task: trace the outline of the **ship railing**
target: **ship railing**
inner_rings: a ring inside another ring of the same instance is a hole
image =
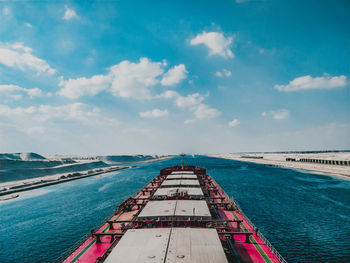
[[[66,250],[58,257],[52,262],[56,263],[60,263],[62,262],[78,248],[89,238],[90,234],[86,233],[85,235],[81,237],[78,241],[71,246],[70,247],[70,248]]]
[[[88,233],[83,236],[75,243],[58,257],[52,262],[58,263],[62,262],[85,242],[91,235],[91,233]],[[130,201],[131,196],[118,205],[113,214],[108,216],[103,220],[101,222],[99,225],[97,225],[96,229],[100,229],[107,221],[109,219],[114,215],[120,213],[123,209],[127,202]],[[144,187],[144,188],[154,180],[154,178],[148,182]],[[141,192],[143,188],[136,193],[134,194],[136,195]]]
[[[100,263],[104,262],[113,249],[120,240],[119,239],[115,239],[108,249],[106,250],[102,256],[97,258],[96,263]]]
[[[91,234],[89,233],[88,233],[83,236],[67,250],[56,259],[52,262],[62,262],[77,249],[88,239]],[[125,207],[125,206],[129,200],[133,197],[129,197],[118,205],[113,214],[108,216],[103,220],[101,222],[99,225],[97,225],[96,229],[100,229],[106,222],[109,219],[114,215],[115,215],[121,212]],[[154,180],[156,178],[154,178],[148,182],[142,189],[137,192],[136,192],[134,196],[138,194],[144,188]]]
[[[83,236],[65,251],[58,257],[52,262],[56,263],[60,263],[62,262],[84,243],[91,235],[91,233],[87,233]],[[106,222],[107,220],[113,216],[114,215],[109,215],[98,225],[97,225],[96,229],[100,229]]]
[[[242,214],[245,219],[252,227],[252,228],[256,230],[256,234],[259,236],[270,249],[280,261],[280,262],[284,263],[288,263],[287,262],[283,257],[268,240],[262,233],[262,232],[257,230],[258,229],[245,214],[241,208],[240,207],[238,203],[234,198],[230,197],[229,196],[229,200],[238,211]]]

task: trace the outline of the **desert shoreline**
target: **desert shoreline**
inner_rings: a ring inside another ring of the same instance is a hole
[[[62,183],[74,180],[76,180],[88,177],[116,171],[125,169],[132,168],[132,166],[119,166],[117,167],[109,167],[109,168],[102,171],[90,173],[82,174],[66,178],[61,178],[62,174],[49,176],[44,176],[45,180],[41,177],[33,179],[29,179],[32,181],[30,183],[26,182],[27,183],[23,184],[23,181],[28,181],[26,180],[17,181],[17,184],[13,184],[11,188],[2,192],[0,192],[0,196],[5,196],[20,192],[22,192],[32,190],[39,188],[48,186]],[[1,188],[6,183],[2,183],[0,186]],[[19,187],[21,188],[17,188],[13,189],[13,187]],[[50,176],[50,179],[45,178]]]
[[[350,166],[335,165],[331,165],[314,163],[298,162],[285,161],[285,158],[291,156],[287,154],[283,154],[272,156],[272,154],[257,154],[261,159],[249,157],[244,157],[244,155],[238,154],[215,154],[207,156],[213,157],[233,160],[243,162],[247,162],[283,168],[304,171],[311,173],[314,173],[331,176],[347,180],[350,180]],[[307,157],[304,155],[299,153],[298,157]],[[295,154],[292,156],[295,157]],[[348,156],[345,157],[348,158]]]
[[[173,157],[168,156],[166,157],[162,157],[155,159],[136,162],[118,163],[118,166],[112,166],[108,167],[89,170],[79,172],[75,175],[69,176],[67,175],[75,172],[65,173],[50,175],[40,177],[8,182],[0,183],[0,201],[10,200],[11,198],[7,199],[7,197],[16,193],[21,192],[33,190],[39,188],[75,180],[107,173],[121,170],[135,167],[136,166],[131,164],[145,163],[149,163],[167,160]],[[17,198],[17,196],[13,198]]]

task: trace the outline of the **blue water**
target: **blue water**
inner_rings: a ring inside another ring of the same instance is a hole
[[[186,158],[187,163],[206,167],[208,171],[228,194],[235,197],[246,214],[285,258],[288,262],[350,262],[350,181],[343,180],[323,175],[313,174],[249,163],[206,157]],[[19,198],[0,203],[0,262],[47,262],[53,260],[69,248],[80,238],[99,225],[105,218],[111,214],[118,203],[136,192],[158,173],[162,167],[179,163],[179,158],[148,164],[141,164],[136,168],[95,176],[22,193]]]

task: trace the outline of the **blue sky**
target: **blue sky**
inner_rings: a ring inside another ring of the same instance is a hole
[[[186,152],[193,153],[218,153],[222,152],[350,149],[350,25],[350,3],[346,1],[265,1],[233,0],[226,1],[0,1],[0,152],[25,152],[32,151],[44,154],[114,154],[147,153],[154,154]]]

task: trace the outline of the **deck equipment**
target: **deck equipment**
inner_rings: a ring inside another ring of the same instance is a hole
[[[90,236],[67,253],[62,255],[57,261],[68,263],[78,262],[117,263],[217,263],[250,262],[286,262],[272,245],[244,214],[235,200],[227,195],[210,175],[206,174],[206,168],[184,165],[184,154],[181,154],[182,158],[181,166],[173,166],[162,169],[159,174],[133,196],[128,198],[118,205],[113,214],[103,225],[96,230],[91,230]]]

